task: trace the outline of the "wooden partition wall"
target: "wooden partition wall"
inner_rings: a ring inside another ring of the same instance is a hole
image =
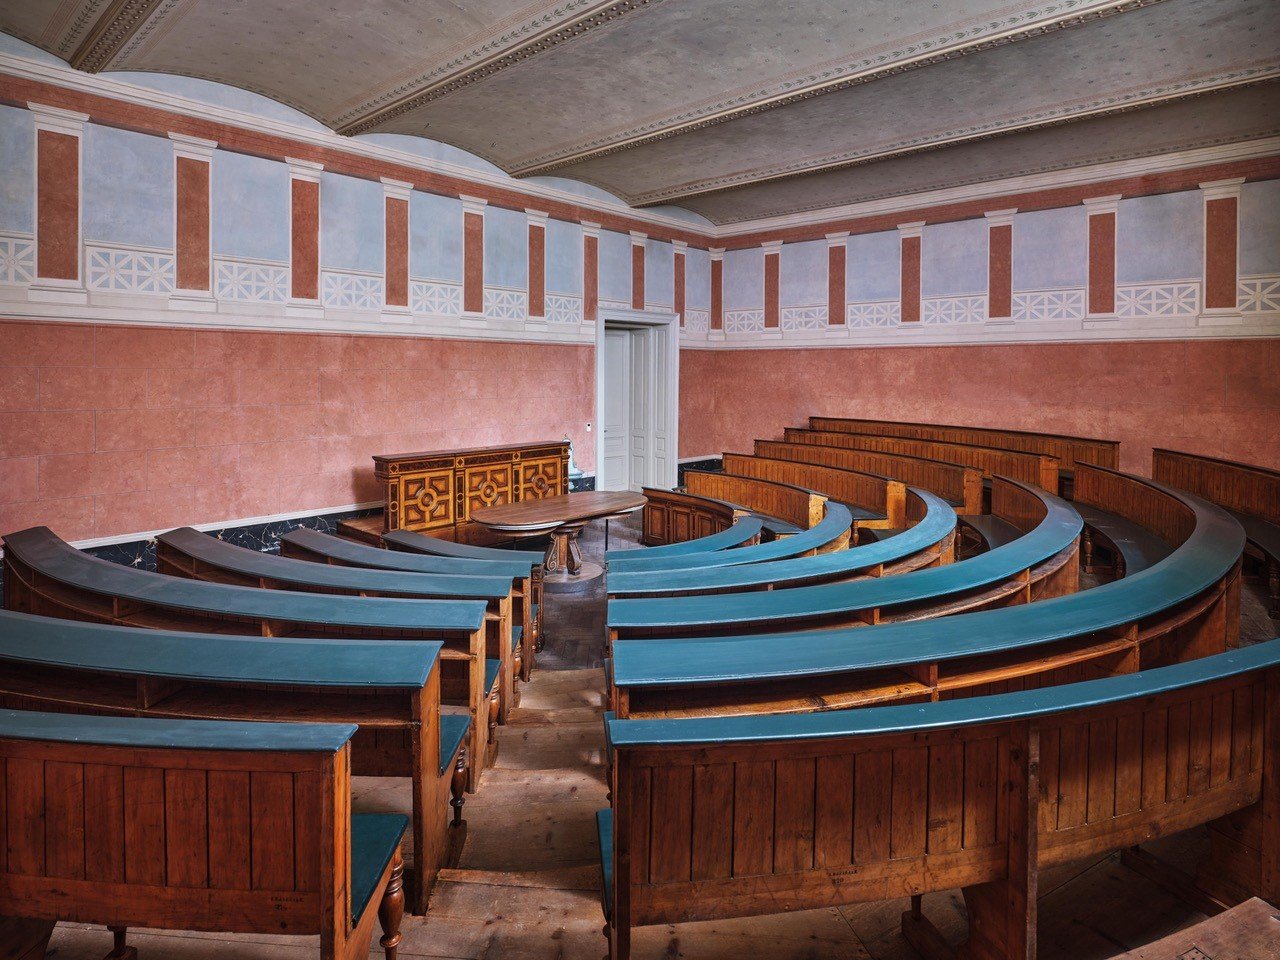
[[[870,515],[855,516],[855,526],[871,529],[893,529],[906,527],[906,484],[878,475],[831,466],[806,463],[787,459],[726,452],[722,458],[724,473],[742,476],[749,476],[809,488]]]
[[[736,476],[726,473],[691,470],[685,472],[685,489],[690,494],[722,500],[768,517],[778,519],[805,530],[816,526],[824,515],[826,497],[813,491],[791,484],[744,476]]]
[[[734,505],[710,498],[677,491],[654,488],[643,488],[642,492],[647,499],[642,516],[642,543],[646,546],[679,543],[712,535],[728,528],[735,521]]]

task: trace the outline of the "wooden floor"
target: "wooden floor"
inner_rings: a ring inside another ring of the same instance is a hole
[[[467,801],[468,839],[460,868],[444,872],[426,918],[406,918],[400,957],[462,960],[599,960],[604,956],[594,815],[605,803],[601,729],[604,598],[601,586],[580,595],[547,595],[546,647],[520,705],[503,729],[496,766],[485,774],[480,793]],[[749,919],[647,928],[636,932],[634,955],[639,960],[861,960],[917,960],[897,931],[906,900]],[[1102,960],[1157,940],[1205,918],[1111,857],[1052,870],[1041,876],[1039,956],[1042,960]],[[143,960],[289,960],[317,955],[314,938],[208,935],[137,930],[129,938]],[[101,960],[111,947],[104,929],[62,924],[55,933],[49,955],[60,960]],[[397,779],[356,779],[356,809],[409,811],[408,784]],[[945,934],[958,941],[964,930],[963,901],[958,891],[926,897],[925,910]],[[1243,635],[1252,641],[1275,635],[1276,626],[1266,617],[1255,587],[1245,590]],[[1190,862],[1203,839],[1189,834],[1167,842],[1158,852],[1175,862]],[[584,532],[584,555],[599,559],[603,535],[598,524]],[[635,542],[635,526],[613,523],[611,547]]]

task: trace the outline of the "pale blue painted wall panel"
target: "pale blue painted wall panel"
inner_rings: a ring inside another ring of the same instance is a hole
[[[629,235],[609,230],[601,230],[598,247],[599,271],[599,290],[598,295],[601,300],[621,301],[630,306],[631,298],[631,245]]]
[[[690,248],[686,253],[686,268],[685,293],[686,309],[710,309],[710,256],[707,250]]]
[[[583,235],[579,224],[551,219],[547,221],[545,246],[546,264],[546,292],[578,296],[583,294]]]
[[[1201,278],[1203,271],[1203,199],[1199,190],[1121,200],[1118,207],[1116,227],[1117,268],[1116,278],[1118,284]]]
[[[489,206],[485,210],[484,241],[484,282],[489,285],[527,289],[528,266],[527,221],[524,212]]]
[[[724,310],[743,310],[762,309],[764,305],[763,280],[764,253],[762,248],[752,248],[726,251],[724,258]]]
[[[645,302],[670,306],[674,304],[674,249],[670,243],[649,239],[645,245]]]
[[[897,230],[867,234],[853,235],[848,238],[846,256],[846,298],[849,302],[897,299],[900,293],[900,239]]]
[[[1239,204],[1239,245],[1238,268],[1241,276],[1280,274],[1280,179],[1243,184]]]
[[[1015,214],[1013,230],[1012,272],[1013,289],[1017,291],[1034,291],[1084,287],[1087,282],[1087,215],[1083,205]]]
[[[461,200],[414,190],[410,202],[410,276],[423,279],[463,281],[463,210]]]
[[[380,272],[384,269],[385,254],[384,211],[384,193],[382,184],[342,175],[323,173],[320,186],[321,199],[320,256],[321,266],[329,269]]]
[[[82,145],[82,220],[84,240],[174,249],[174,159],[172,142],[168,139],[86,123]]]
[[[921,259],[921,292],[923,297],[940,297],[982,294],[986,293],[988,258],[987,225],[985,219],[974,219],[926,226],[923,231]]]
[[[217,149],[213,154],[211,176],[211,214],[212,248],[215,255],[287,262],[290,258],[290,183],[288,167],[283,163]]]
[[[34,201],[35,187],[34,164],[34,120],[30,110],[0,106],[0,202],[0,231],[11,231],[30,234],[34,233]]]
[[[255,116],[281,121],[319,131],[327,129],[323,124],[300,111],[263,95],[218,82],[171,74],[127,71],[108,71],[105,76],[141,87],[168,93],[218,107],[224,107]]]
[[[824,240],[787,243],[782,246],[780,254],[780,306],[826,304],[828,291],[828,243]]]

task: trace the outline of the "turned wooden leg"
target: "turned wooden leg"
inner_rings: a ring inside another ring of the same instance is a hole
[[[491,746],[496,743],[496,732],[500,713],[501,699],[499,690],[495,690],[490,696],[489,701],[488,730],[488,742]]]
[[[1088,527],[1085,527],[1082,534],[1082,538],[1083,566],[1086,573],[1093,573],[1093,553],[1094,547],[1092,534]]]
[[[464,744],[459,753],[450,782],[450,804],[453,809],[452,826],[457,827],[465,825],[463,817],[463,809],[465,802],[465,790],[467,781],[468,763],[468,754]]]
[[[390,877],[378,910],[379,919],[383,932],[379,942],[388,960],[396,960],[399,944],[401,940],[400,927],[404,912],[405,901],[403,889],[403,862],[399,853],[397,852]]]
[[[108,930],[113,934],[113,950],[103,960],[137,960],[137,949],[126,945],[127,928],[123,926],[108,926]]]

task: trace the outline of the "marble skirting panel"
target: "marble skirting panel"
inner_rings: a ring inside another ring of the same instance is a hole
[[[687,470],[714,471],[721,471],[723,467],[723,458],[708,458],[701,460],[678,463],[678,485],[683,487],[685,483],[685,475]]]

